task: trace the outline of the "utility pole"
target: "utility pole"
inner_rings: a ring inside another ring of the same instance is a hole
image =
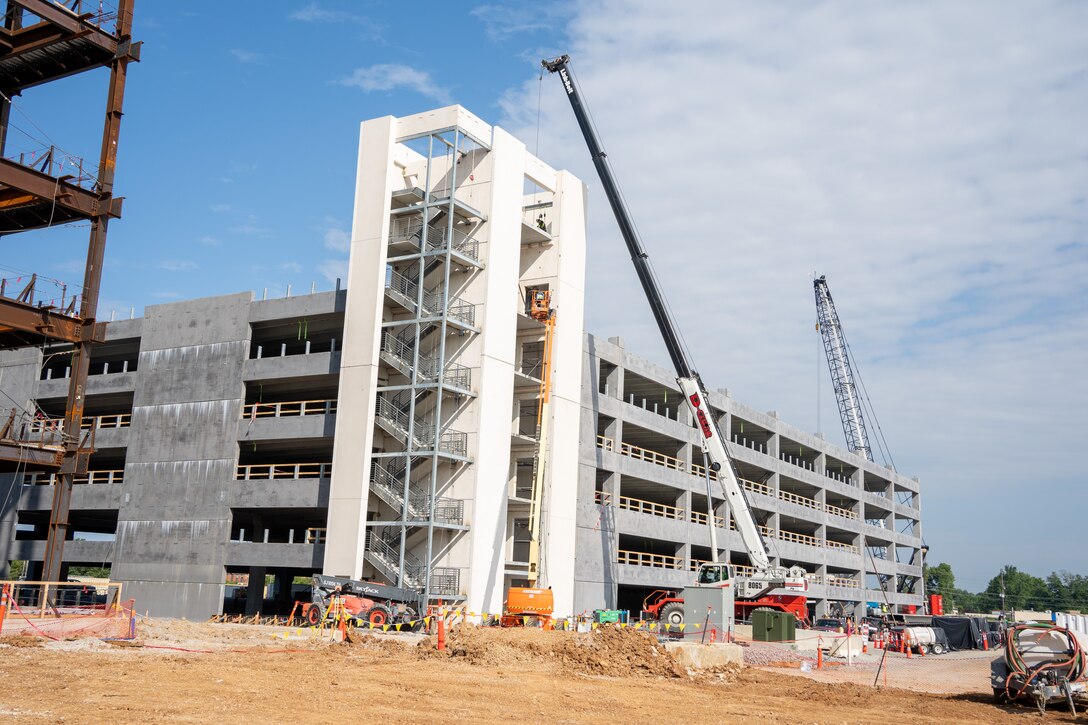
[[[1004,578],[1004,572],[1003,569],[1000,573],[1000,587],[1001,609],[1002,613],[1004,614],[1006,610],[1005,603],[1006,598]]]

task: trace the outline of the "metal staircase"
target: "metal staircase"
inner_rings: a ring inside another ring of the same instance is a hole
[[[371,530],[367,530],[364,557],[392,582],[400,582],[399,573],[399,536],[395,535],[391,536]],[[404,578],[401,586],[419,589],[424,587],[426,569],[422,561],[410,552],[404,550]]]
[[[382,335],[379,353],[380,359],[388,364],[406,377],[411,377],[415,349],[411,339],[405,339],[386,330]],[[447,363],[442,380],[450,386],[469,390],[471,385],[471,375],[470,368],[456,363]],[[420,353],[418,358],[417,379],[424,383],[437,381],[440,367],[437,359]]]
[[[403,469],[393,472],[376,461],[372,464],[371,477],[371,488],[383,501],[396,510],[402,511],[404,507],[403,484]],[[430,497],[427,492],[418,490],[427,486],[427,477],[423,476],[409,485],[408,513],[410,519],[423,522],[428,519],[430,508]],[[440,497],[435,500],[435,521],[448,524],[463,525],[464,517],[464,501],[457,499]]]

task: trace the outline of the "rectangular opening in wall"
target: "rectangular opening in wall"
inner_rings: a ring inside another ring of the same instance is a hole
[[[529,560],[529,549],[531,540],[529,528],[529,518],[515,518],[513,524],[513,536],[510,562],[515,563],[527,563]]]
[[[687,566],[687,561],[677,555],[682,547],[679,543],[652,538],[621,533],[619,537],[618,550],[618,563],[627,565],[651,568],[679,570],[685,570]]]
[[[343,315],[338,313],[251,323],[250,359],[258,359],[296,355],[335,352],[342,348],[343,332]]]
[[[326,375],[279,379],[246,381],[245,402],[242,413],[242,419],[298,417],[335,414],[339,380],[335,374]]]
[[[731,418],[731,431],[730,438],[733,443],[767,455],[769,442],[772,436],[772,432],[735,414]]]
[[[825,456],[825,470],[824,475],[827,477],[845,484],[851,484],[851,480],[858,469],[854,466],[832,456]]]
[[[786,462],[809,471],[815,471],[815,462],[820,452],[801,443],[782,436],[780,436],[779,445],[779,458]]]
[[[663,383],[635,373],[630,370],[626,370],[624,376],[624,399],[628,404],[672,420],[678,420],[678,408],[683,405],[683,398],[675,385]]]
[[[615,395],[617,392],[618,375],[617,374],[618,366],[607,361],[599,360],[598,383],[598,392],[604,395]]]
[[[259,440],[245,439],[246,431],[244,426],[240,431],[243,439],[239,441],[239,457],[236,478],[240,480],[327,479],[331,476],[332,438],[321,438]]]
[[[680,471],[687,471],[687,464],[678,458],[686,443],[675,438],[647,428],[625,422],[623,426],[621,454],[632,458]]]
[[[680,505],[683,492],[676,488],[626,475],[620,478],[620,498],[618,504],[620,508],[645,515],[678,520],[687,519],[687,513]]]

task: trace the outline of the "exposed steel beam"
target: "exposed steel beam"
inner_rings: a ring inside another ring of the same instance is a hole
[[[99,165],[98,190],[101,202],[91,224],[80,311],[80,318],[93,322],[98,305],[107,229],[111,216],[105,208],[112,195],[119,135],[128,62],[138,59],[138,53],[118,52],[110,64],[110,75]],[[92,445],[87,447],[82,446],[76,435],[67,440],[65,457],[55,485],[42,575],[46,581],[59,579],[62,570],[64,545],[69,528],[70,499],[76,470],[85,470]],[[84,412],[86,383],[90,359],[90,340],[76,344],[65,414],[65,431],[80,431]],[[138,49],[138,44],[132,46],[130,36],[134,0],[118,0],[116,30],[118,38],[125,48]]]
[[[44,337],[50,340],[78,343],[85,341],[99,341],[102,337],[101,330],[95,335],[96,329],[93,320],[86,323],[82,320],[62,313],[59,309],[51,307],[39,307],[5,297],[0,297],[0,337],[7,333],[15,332]]]
[[[13,200],[23,196],[30,196],[49,201],[81,217],[89,219],[104,213],[113,216],[119,216],[120,212],[119,208],[115,210],[111,199],[108,195],[103,199],[100,195],[71,183],[63,178],[54,177],[9,159],[0,157],[0,184],[9,188],[0,193],[0,205],[12,206]]]
[[[99,27],[86,21],[71,11],[50,0],[9,0],[12,4],[20,6],[50,25],[62,30],[66,36],[83,35],[104,51],[115,53],[118,46],[118,39]],[[18,53],[19,37],[23,33],[29,35],[43,24],[39,23],[16,31],[9,34]]]
[[[59,467],[64,454],[63,447],[40,447],[36,445],[12,441],[0,440],[0,472],[6,469],[24,471],[45,468],[55,469]]]

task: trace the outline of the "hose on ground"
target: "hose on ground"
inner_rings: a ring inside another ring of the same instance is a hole
[[[1030,690],[1033,682],[1045,673],[1052,673],[1071,682],[1081,679],[1084,675],[1086,662],[1084,652],[1075,636],[1066,628],[1041,623],[1017,624],[1010,628],[1007,634],[1005,649],[1005,661],[1009,673],[1005,681],[1005,695],[1012,702]],[[1030,665],[1025,661],[1019,638],[1022,633],[1042,630],[1064,636],[1068,643],[1068,659],[1046,661],[1036,665]],[[1014,683],[1014,679],[1019,680],[1019,687]]]

